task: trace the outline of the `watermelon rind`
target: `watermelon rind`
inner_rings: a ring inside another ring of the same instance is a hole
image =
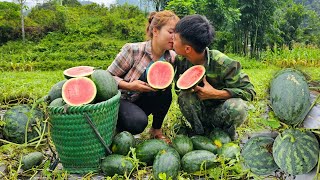
[[[271,106],[276,116],[283,122],[289,125],[297,126],[302,123],[308,112],[311,105],[310,93],[308,85],[306,80],[303,74],[299,71],[291,68],[287,68],[280,71],[276,74],[272,81],[270,85],[270,96]]]
[[[245,165],[249,168],[252,173],[259,175],[268,175],[274,172],[279,168],[273,159],[272,148],[274,140],[272,137],[264,136],[256,136],[251,138],[245,143],[245,144],[242,149],[242,150],[241,154],[244,160]]]
[[[287,129],[277,136],[274,142],[273,147],[273,157],[276,163],[280,169],[289,174],[293,175],[297,175],[309,173],[316,165],[318,161],[319,157],[319,143],[315,135],[310,131],[303,129]]]
[[[176,83],[178,88],[182,90],[187,90],[192,88],[198,84],[202,79],[205,74],[206,70],[204,66],[202,65],[195,65],[186,70],[179,78]]]
[[[174,76],[174,69],[172,65],[168,62],[162,61],[156,61],[150,66],[147,74],[147,81],[150,86],[155,89],[164,89],[168,87],[172,83]]]
[[[93,102],[96,96],[97,90],[95,83],[90,79],[86,77],[76,77],[78,78],[73,78],[69,79],[66,83],[65,82],[62,88],[62,97],[63,99],[68,105],[73,106],[79,106],[91,103],[92,102]],[[80,87],[78,86],[80,82],[87,83],[87,85],[91,85],[91,89],[90,87],[83,88],[85,87]],[[89,93],[90,90],[92,94],[88,94],[91,96],[85,98],[80,96],[86,95],[88,95],[84,93]],[[69,87],[69,84],[74,83],[75,81],[76,83],[73,87]],[[69,98],[73,98],[76,102],[73,101]]]
[[[90,66],[74,66],[76,67],[72,67],[67,69],[63,71],[63,73],[66,79],[74,78],[79,77],[88,77],[93,73],[95,68]]]

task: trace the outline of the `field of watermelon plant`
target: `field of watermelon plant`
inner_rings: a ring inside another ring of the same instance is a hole
[[[53,154],[51,148],[55,149],[48,131],[40,131],[39,136],[34,138],[30,143],[20,144],[13,143],[4,139],[0,133],[0,179],[11,179],[36,177],[58,179],[66,179],[74,177],[82,177],[83,179],[98,178],[104,174],[91,173],[83,175],[70,174],[62,169],[59,165],[55,170],[51,171],[49,169]],[[243,141],[254,134],[262,133],[271,134],[275,132],[281,132],[288,127],[286,124],[282,123],[270,108],[269,95],[269,89],[270,83],[276,72],[282,69],[278,66],[236,57],[234,58],[240,60],[246,73],[249,74],[250,79],[254,85],[257,93],[255,100],[249,103],[249,112],[247,120],[244,124],[237,129],[238,137],[234,142],[242,147],[244,143]],[[57,82],[64,79],[63,70],[55,71],[39,71],[19,72],[15,71],[9,72],[1,72],[0,77],[0,111],[1,114],[15,105],[20,104],[32,104],[43,96],[47,95],[51,87]],[[238,155],[234,159],[227,161],[223,158],[219,158],[215,161],[218,165],[215,168],[207,170],[203,169],[205,173],[197,174],[187,173],[181,170],[178,175],[178,179],[192,179],[196,178],[213,179],[251,179],[249,178],[263,179],[267,176],[259,176],[252,173],[243,166],[243,157]],[[163,126],[164,131],[166,135],[173,139],[177,136],[177,130],[175,125],[185,121],[178,107],[176,100],[176,95],[174,95],[172,104]],[[152,176],[152,167],[143,165],[137,158],[135,149],[131,149],[130,153],[132,156],[131,161],[136,169],[128,175],[109,177],[106,179],[150,179]],[[47,154],[40,165],[24,171],[21,169],[22,156],[36,150]],[[306,75],[311,90],[319,91],[320,81],[320,72],[318,67],[303,66],[298,68]],[[284,178],[288,176],[279,169],[276,174],[269,175],[268,178]],[[140,136],[140,139],[149,139],[148,131],[151,125],[152,117],[151,115],[148,127]],[[313,130],[316,134],[320,135],[320,130]],[[42,108],[45,109],[46,105],[42,103]],[[0,128],[4,125],[0,120]],[[50,124],[50,119],[45,120]],[[319,99],[316,105],[320,104]],[[165,179],[165,175],[160,176]],[[256,159],[255,162],[261,159]],[[319,172],[319,166],[317,171]]]

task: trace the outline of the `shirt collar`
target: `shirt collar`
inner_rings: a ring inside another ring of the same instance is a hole
[[[146,42],[145,51],[151,58],[151,51],[152,53],[151,46],[151,40],[149,40]],[[164,55],[164,59],[167,59],[165,60],[171,62],[171,57],[170,52],[171,51],[167,50],[165,51],[163,57]]]
[[[207,46],[205,50],[206,52],[207,57],[206,60],[207,61],[206,65],[209,66],[210,64],[211,59],[210,58],[209,48]]]

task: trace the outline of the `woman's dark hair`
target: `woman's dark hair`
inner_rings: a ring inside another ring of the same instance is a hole
[[[210,45],[212,42],[214,38],[214,29],[206,17],[196,14],[194,15],[189,15],[182,18],[176,25],[175,29],[175,33],[179,34],[182,41],[182,43],[190,45],[196,52],[200,53],[204,51],[206,47]]]

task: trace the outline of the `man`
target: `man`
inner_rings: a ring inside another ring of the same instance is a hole
[[[203,65],[206,69],[206,73],[201,84],[190,91],[182,91],[178,92],[178,103],[182,113],[192,126],[191,134],[208,134],[215,128],[223,129],[226,132],[234,139],[236,127],[242,124],[246,118],[247,114],[246,101],[253,100],[255,95],[254,87],[250,82],[249,77],[241,71],[241,66],[239,62],[233,60],[217,50],[209,50],[208,47],[212,42],[214,37],[214,30],[207,19],[203,16],[199,15],[189,15],[181,19],[177,24],[175,28],[174,45],[174,49],[178,55],[175,59],[174,67],[176,71],[175,80],[177,80],[182,73],[190,67],[194,65]]]

